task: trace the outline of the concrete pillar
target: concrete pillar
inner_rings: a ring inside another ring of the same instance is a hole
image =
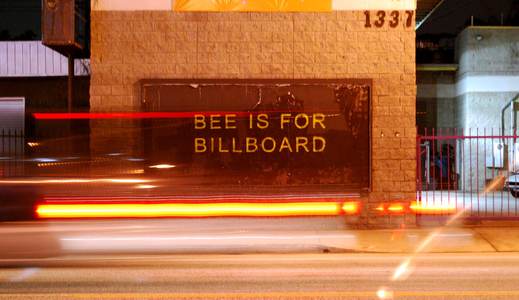
[[[464,128],[466,135],[500,135],[502,128],[501,121],[502,109],[513,97],[519,93],[519,28],[509,27],[468,27],[457,37],[457,59],[459,66],[456,82],[457,122],[459,127]],[[487,139],[477,141],[473,139],[463,141],[462,188],[466,190],[482,190],[486,182],[496,176],[502,170],[489,167],[486,161],[492,154],[493,144],[500,141]],[[510,135],[510,110],[505,111],[505,133]]]

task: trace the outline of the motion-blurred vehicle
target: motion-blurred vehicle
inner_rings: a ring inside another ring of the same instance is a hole
[[[35,207],[37,202],[40,198],[40,194],[37,187],[30,185],[10,185],[0,184],[0,222],[15,221],[24,221],[33,220],[35,217]]]
[[[519,174],[513,174],[506,179],[505,185],[505,189],[509,191],[511,195],[515,198],[519,198]]]

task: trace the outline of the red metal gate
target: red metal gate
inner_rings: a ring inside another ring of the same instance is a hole
[[[417,188],[418,204],[423,207],[443,208],[447,211],[457,211],[464,210],[468,217],[489,219],[519,218],[519,199],[513,196],[519,196],[519,175],[516,175],[519,170],[519,146],[516,133],[509,135],[504,135],[500,129],[479,129],[445,129],[425,131],[417,140],[417,151],[419,155],[417,167]]]

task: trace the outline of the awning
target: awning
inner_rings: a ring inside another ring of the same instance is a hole
[[[416,10],[416,0],[172,0],[156,0],[138,1],[116,0],[100,0],[98,1],[92,1],[92,10],[128,11],[157,10],[196,11],[245,11],[290,12],[295,11],[306,12],[339,11],[343,10],[347,11],[364,10]]]

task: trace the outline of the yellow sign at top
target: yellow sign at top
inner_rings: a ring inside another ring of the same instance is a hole
[[[325,12],[332,11],[332,0],[176,0],[174,3],[174,11],[195,11],[218,12],[232,11],[241,12]]]

